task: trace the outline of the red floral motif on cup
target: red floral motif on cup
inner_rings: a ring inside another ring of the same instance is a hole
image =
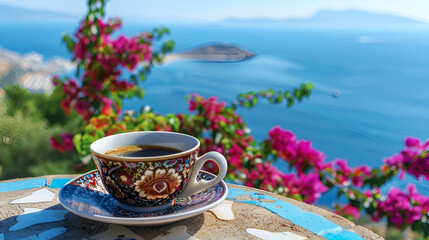
[[[116,181],[121,184],[126,186],[130,186],[133,185],[133,179],[135,175],[136,171],[137,170],[131,169],[132,170],[119,169],[121,170],[117,170],[115,173],[114,172]]]
[[[175,192],[177,187],[181,184],[182,180],[182,176],[173,168],[166,169],[166,168],[161,167],[156,169],[152,170],[147,169],[144,173],[140,180],[139,180],[134,183],[135,189],[139,194],[140,197],[145,198],[152,200],[158,199],[162,199],[166,198],[171,194]]]

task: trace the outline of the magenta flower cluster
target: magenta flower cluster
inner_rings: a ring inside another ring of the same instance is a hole
[[[427,180],[429,180],[429,155],[427,152],[429,145],[429,140],[423,143],[421,143],[419,139],[412,137],[408,137],[405,141],[406,148],[399,153],[385,159],[384,162],[390,167],[396,170],[401,170],[401,174],[400,177],[403,178],[406,171],[417,178],[423,177]]]
[[[325,156],[321,153],[311,147],[311,141],[297,140],[296,136],[290,131],[281,129],[280,127],[274,127],[269,133],[271,145],[272,149],[276,151],[277,156],[286,161],[295,168],[298,173],[302,175],[307,169],[321,175],[314,174],[318,179],[311,181],[316,185],[315,192],[324,193],[328,188],[325,184],[332,184],[343,189],[354,187],[360,188],[375,181],[380,178],[388,176],[392,177],[394,172],[400,169],[413,175],[417,178],[423,176],[428,180],[429,166],[429,157],[427,150],[429,142],[421,143],[419,139],[411,137],[405,139],[406,149],[395,155],[385,160],[386,165],[381,166],[380,170],[372,169],[365,165],[352,168],[347,165],[347,161],[338,159],[332,162],[324,163]],[[374,221],[378,221],[385,216],[396,227],[401,228],[407,224],[410,225],[422,219],[422,216],[429,212],[429,198],[418,194],[414,185],[407,185],[408,194],[396,188],[392,188],[388,193],[386,199],[383,198],[378,188],[372,191],[368,190],[362,194],[357,190],[347,190],[345,196],[354,202],[354,205],[347,204],[338,208],[337,213],[355,218],[360,217],[360,210],[364,209],[369,213]],[[264,178],[264,181],[271,181],[276,174],[272,169]],[[287,179],[280,184],[287,186],[288,182],[294,181],[292,176],[288,175]],[[372,202],[376,204],[376,210],[368,203]],[[313,193],[316,197],[311,199],[317,200],[318,195]],[[278,172],[277,175],[282,176]]]
[[[316,173],[325,172],[331,173],[334,178],[335,178],[336,182],[344,186],[352,184],[358,187],[362,187],[364,182],[365,177],[368,178],[372,176],[371,169],[367,166],[360,166],[352,168],[347,165],[347,161],[338,159],[332,162],[325,163],[326,156],[322,153],[313,148],[312,149],[311,141],[297,140],[296,136],[291,132],[287,130],[284,130],[277,126],[269,131],[270,140],[272,149],[275,150],[277,155],[282,159],[286,161],[295,168],[298,173],[302,173],[310,170],[316,172]]]
[[[412,184],[409,184],[406,188],[407,193],[395,188],[390,189],[385,200],[381,200],[380,193],[378,196],[374,196],[370,191],[365,192],[365,195],[370,199],[374,199],[375,203],[377,204],[377,208],[371,216],[372,220],[376,221],[380,221],[385,215],[393,225],[398,228],[403,228],[404,225],[408,224],[412,224],[422,219],[423,216],[429,214],[429,197],[418,194],[416,187]]]
[[[120,109],[120,103],[111,95],[122,95],[129,91],[135,89],[135,83],[120,79],[124,68],[129,71],[134,71],[139,63],[148,63],[152,57],[152,37],[145,33],[132,37],[128,37],[121,35],[114,40],[110,35],[122,25],[120,19],[111,19],[106,22],[100,19],[94,21],[88,20],[82,21],[80,27],[74,35],[75,39],[73,46],[73,60],[79,63],[78,68],[84,67],[84,72],[79,85],[77,80],[73,79],[68,79],[62,80],[55,76],[53,81],[55,86],[60,86],[64,95],[61,106],[65,113],[69,114],[71,109],[75,109],[78,114],[86,121],[92,116],[114,109],[119,113]]]
[[[51,137],[49,141],[52,148],[55,149],[60,152],[63,153],[67,151],[70,151],[74,149],[73,138],[74,135],[69,133],[63,133],[56,137]]]
[[[285,160],[295,167],[299,174],[300,173],[304,172],[310,168],[314,168],[316,171],[320,171],[326,167],[324,164],[325,156],[324,154],[311,147],[311,141],[297,140],[295,135],[291,132],[287,130],[284,130],[277,126],[269,131],[269,136],[271,140],[271,146],[276,152],[279,157]]]
[[[360,211],[359,208],[354,206],[349,203],[347,204],[343,205],[345,206],[340,205],[337,207],[335,213],[339,214],[340,215],[354,219],[359,219],[360,215]]]
[[[255,164],[255,169],[245,169],[246,179],[245,185],[251,187],[257,187],[265,190],[272,191],[276,189],[283,194],[303,201],[307,203],[313,203],[319,199],[323,193],[330,189],[324,185],[320,180],[318,174],[312,173],[306,174],[302,173],[296,174],[286,174],[278,170],[279,169],[267,162]]]

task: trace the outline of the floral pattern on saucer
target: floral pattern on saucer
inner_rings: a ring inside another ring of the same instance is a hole
[[[68,183],[60,190],[59,197],[61,204],[70,211],[78,215],[95,220],[106,222],[129,225],[148,225],[168,223],[192,216],[196,215],[215,206],[224,200],[227,194],[227,185],[222,181],[211,188],[185,199],[176,199],[176,203],[172,207],[159,211],[146,213],[134,212],[122,209],[118,205],[116,201],[107,191],[104,187],[100,179],[98,172],[95,170],[77,177]],[[212,180],[215,176],[213,174],[201,171],[196,179]],[[129,220],[133,220],[132,224]]]

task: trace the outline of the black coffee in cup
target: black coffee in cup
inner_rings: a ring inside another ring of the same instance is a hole
[[[127,146],[124,146],[110,150],[104,153],[107,155],[122,157],[150,157],[168,155],[175,154],[181,152],[179,149],[162,146],[152,145],[131,145]]]

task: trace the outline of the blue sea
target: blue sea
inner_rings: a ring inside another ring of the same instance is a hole
[[[176,113],[189,111],[184,95],[196,93],[206,97],[216,95],[223,101],[230,102],[238,93],[269,88],[284,90],[291,89],[306,81],[311,81],[315,86],[310,98],[289,109],[284,105],[270,105],[264,101],[252,110],[243,109],[239,110],[255,137],[260,140],[265,139],[269,130],[277,125],[294,132],[299,139],[312,140],[313,146],[324,153],[328,161],[338,158],[347,159],[351,166],[366,164],[374,167],[382,165],[384,158],[399,152],[404,146],[405,136],[414,136],[426,141],[429,135],[429,30],[353,30],[303,29],[275,27],[239,27],[212,24],[208,25],[170,26],[171,37],[176,43],[175,52],[184,51],[203,44],[212,43],[231,43],[256,53],[256,57],[246,61],[235,63],[224,63],[189,61],[178,61],[155,67],[144,85],[148,95],[142,100],[126,100],[125,109],[139,109],[146,104],[152,106],[156,112],[164,113],[171,112]],[[65,47],[59,42],[62,31],[72,33],[75,28],[73,24],[0,24],[0,47],[21,53],[36,52],[48,59],[58,56],[70,59]],[[417,185],[419,192],[429,196],[429,185],[408,175],[404,181],[395,180],[388,185],[404,188],[410,181]],[[153,27],[145,25],[124,25],[123,33],[130,35]],[[287,172],[287,165],[279,161],[276,166]],[[337,97],[332,96],[335,89],[342,93]]]

